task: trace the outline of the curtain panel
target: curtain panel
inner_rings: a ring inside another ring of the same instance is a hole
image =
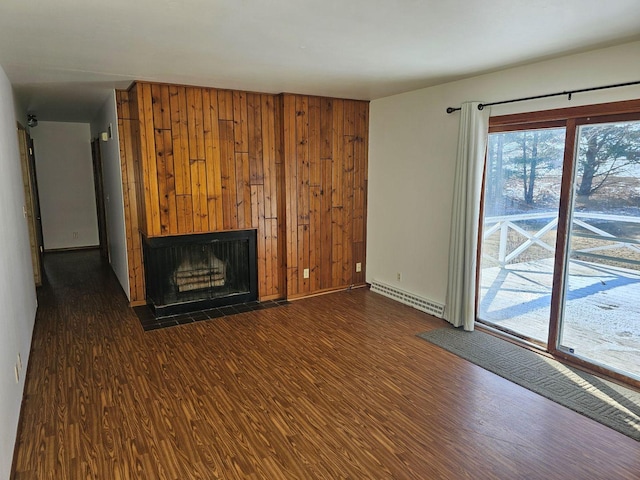
[[[483,173],[488,134],[489,109],[478,110],[477,106],[481,102],[464,102],[461,107],[453,198],[453,203],[450,232],[450,245],[446,302],[444,318],[456,327],[462,326],[466,331],[474,330],[475,316],[476,272],[478,239],[478,231]]]

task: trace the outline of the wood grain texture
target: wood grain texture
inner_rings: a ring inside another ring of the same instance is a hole
[[[640,443],[488,372],[415,336],[419,332],[444,326],[444,322],[363,289],[299,300],[287,306],[144,333],[121,293],[117,280],[96,251],[54,253],[45,256],[46,281],[40,292],[12,479],[45,479],[335,479],[525,478],[530,479],[609,478],[633,479],[640,470]]]
[[[368,118],[368,102],[285,94],[283,98],[284,132],[283,148],[285,163],[287,278],[287,291],[289,299],[365,283],[366,222]],[[302,272],[309,268],[309,278],[305,279]],[[361,271],[356,273],[356,263],[361,263]]]
[[[33,152],[30,151],[31,138],[23,126],[18,124],[17,132],[22,176],[22,181],[24,193],[26,218],[29,235],[30,250],[33,270],[34,282],[36,286],[40,286],[42,281],[41,254],[38,239],[38,227],[37,196],[38,194],[35,173],[30,165],[30,161],[33,157]]]
[[[140,231],[151,237],[253,228],[257,230],[259,299],[294,298],[365,283],[368,116],[368,102],[285,94],[277,96],[257,93],[137,82],[127,94],[129,119],[137,125],[129,127],[136,149],[129,152],[136,176]],[[356,272],[356,263],[361,263],[361,272]],[[302,275],[308,268],[309,278]]]
[[[127,95],[136,95],[137,102],[128,106],[136,112],[130,118],[138,121],[140,153],[132,162],[139,163],[137,180],[142,197],[141,231],[151,237],[256,228],[259,250],[260,299],[282,298],[286,295],[281,260],[284,244],[279,243],[277,232],[266,219],[278,222],[278,194],[275,96],[264,94],[137,82]],[[266,259],[268,242],[270,259]]]
[[[124,209],[125,223],[125,230],[130,290],[130,303],[135,304],[146,302],[144,272],[141,240],[139,230],[139,216],[134,157],[139,141],[135,131],[138,121],[131,117],[131,113],[129,92],[117,90],[116,95],[120,154]]]

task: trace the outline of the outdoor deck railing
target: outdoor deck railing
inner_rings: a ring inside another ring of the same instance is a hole
[[[499,231],[498,259],[494,258],[483,251],[483,257],[497,261],[502,268],[535,244],[550,252],[552,258],[556,246],[547,244],[543,239],[544,235],[557,228],[558,220],[557,214],[553,212],[541,213],[530,213],[501,216],[486,217],[484,221],[483,234],[483,239],[486,240],[492,235]],[[611,241],[605,245],[602,245],[572,250],[571,257],[577,254],[583,257],[620,262],[640,266],[640,260],[608,255],[601,253],[610,250],[624,248],[640,254],[640,240],[617,236],[600,228],[590,224],[588,220],[594,220],[640,224],[640,217],[596,213],[574,212],[573,217],[573,224],[581,227],[587,231],[573,231],[572,236],[577,237]],[[548,220],[543,226],[534,232],[529,231],[516,223],[532,220]],[[509,249],[509,230],[515,231],[523,238],[522,242]]]

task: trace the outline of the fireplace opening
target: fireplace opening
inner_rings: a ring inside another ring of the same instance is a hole
[[[158,317],[253,301],[257,298],[256,230],[235,231],[178,236],[149,238],[143,235],[143,254],[144,258],[147,301]]]

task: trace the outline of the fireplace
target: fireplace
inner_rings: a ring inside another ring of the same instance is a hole
[[[144,258],[147,301],[158,317],[253,301],[257,299],[256,230],[243,230],[225,232],[149,238],[143,235],[143,254]]]

